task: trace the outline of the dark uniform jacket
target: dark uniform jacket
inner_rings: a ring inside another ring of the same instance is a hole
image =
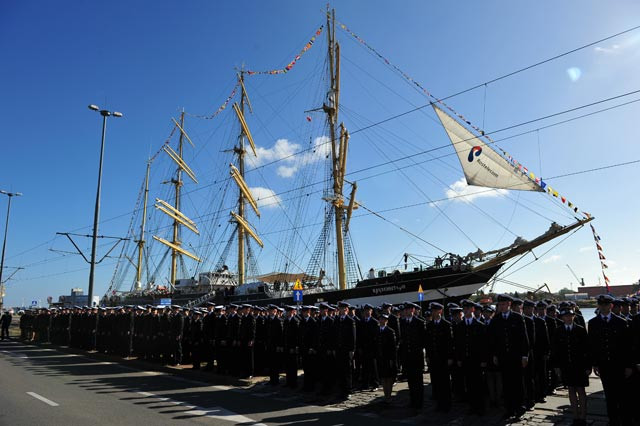
[[[528,356],[529,352],[529,344],[524,320],[521,314],[514,312],[510,312],[506,320],[501,313],[494,315],[488,327],[488,340],[491,355],[497,357],[499,363],[511,363]]]
[[[238,339],[242,346],[247,346],[248,343],[255,340],[256,330],[256,318],[251,314],[241,317],[241,320],[238,333]]]
[[[335,329],[336,333],[335,350],[339,352],[351,352],[355,351],[356,345],[356,325],[354,319],[348,316],[344,316],[344,319],[339,316],[335,319],[336,323]]]
[[[408,367],[423,368],[424,366],[424,357],[423,350],[425,346],[425,322],[422,320],[414,316],[410,321],[405,320],[401,320],[401,349],[403,364]]]
[[[610,366],[631,367],[632,361],[628,347],[630,340],[629,331],[625,320],[612,313],[608,322],[604,320],[602,316],[598,315],[590,320],[588,324],[589,350],[592,367]]]
[[[454,356],[453,333],[451,323],[443,318],[437,322],[433,320],[426,325],[426,336],[425,340],[427,360],[431,364],[436,363],[440,363],[443,361],[453,360]]]
[[[537,359],[541,359],[545,356],[549,355],[550,351],[550,339],[547,327],[547,322],[543,319],[534,315],[535,331],[535,338],[533,350],[534,356]]]
[[[564,369],[570,368],[582,371],[590,370],[591,366],[589,356],[589,352],[587,332],[584,328],[574,323],[570,331],[567,331],[566,326],[557,327],[552,346],[552,355],[551,362],[554,367]]]
[[[487,345],[486,326],[476,319],[472,319],[471,324],[467,324],[466,318],[454,327],[454,345],[455,359],[464,363],[471,361],[475,363],[487,362],[488,352]]]

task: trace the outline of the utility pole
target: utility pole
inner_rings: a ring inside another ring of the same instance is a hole
[[[4,305],[5,289],[4,283],[2,279],[4,268],[4,263],[9,222],[11,203],[13,196],[21,196],[23,193],[13,193],[2,190],[0,190],[0,193],[8,196],[8,202],[4,236],[1,256],[0,265],[0,309],[2,309]]]

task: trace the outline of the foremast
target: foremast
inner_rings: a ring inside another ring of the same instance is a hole
[[[145,178],[145,182],[143,210],[140,231],[140,238],[136,241],[138,250],[138,258],[136,268],[136,279],[134,289],[139,292],[142,288],[141,280],[142,276],[143,261],[143,257],[145,242],[145,233],[149,187],[149,178],[151,161],[148,161],[147,164]],[[148,289],[149,284],[148,282],[147,287]]]
[[[182,111],[179,124],[174,118],[174,124],[180,131],[178,151],[173,150],[169,145],[164,145],[163,150],[178,166],[175,178],[172,178],[170,182],[174,187],[174,201],[173,205],[163,200],[156,198],[155,208],[163,212],[173,220],[172,240],[168,241],[160,237],[154,235],[153,238],[167,246],[171,249],[171,258],[172,256],[170,283],[171,287],[175,286],[177,277],[178,261],[183,254],[200,263],[202,260],[195,255],[183,249],[180,237],[180,231],[182,226],[199,235],[199,232],[195,223],[180,211],[181,205],[181,189],[183,185],[182,177],[184,172],[194,183],[198,183],[194,173],[184,160],[183,155],[184,142],[185,138],[193,147],[194,145],[184,129],[184,111]]]

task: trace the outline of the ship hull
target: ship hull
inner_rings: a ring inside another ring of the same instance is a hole
[[[441,302],[458,301],[471,295],[484,286],[503,265],[499,264],[486,269],[469,271],[456,269],[451,267],[426,269],[422,270],[392,274],[381,277],[366,279],[359,282],[355,287],[343,290],[331,290],[315,292],[308,292],[303,290],[303,299],[302,304],[309,305],[324,303],[334,304],[340,301],[346,301],[353,305],[363,305],[367,303],[376,306],[385,303],[399,304],[406,301],[419,302],[419,288],[423,289],[423,302],[437,301]],[[249,303],[255,305],[264,306],[269,304],[282,305],[295,304],[292,295],[280,297],[273,297],[263,292],[256,293],[213,298],[212,301],[218,304],[237,303]],[[172,303],[182,305],[198,298],[203,294],[196,293],[188,295],[181,295],[163,296],[163,298],[172,297]],[[160,304],[160,298],[147,297],[127,298],[126,304]]]

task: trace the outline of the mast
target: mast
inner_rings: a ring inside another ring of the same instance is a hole
[[[245,106],[248,106],[250,112],[252,112],[252,107],[244,83],[244,70],[241,70],[238,76],[239,83],[241,87],[241,95],[240,104],[234,103],[233,107],[241,127],[240,133],[238,137],[238,145],[234,147],[234,151],[238,156],[238,167],[231,165],[230,173],[238,186],[239,191],[238,202],[238,214],[232,211],[231,215],[237,227],[238,247],[238,285],[244,284],[246,276],[245,257],[245,240],[250,236],[263,248],[263,243],[256,233],[251,227],[245,216],[245,206],[248,201],[259,218],[260,215],[257,204],[249,188],[244,179],[245,171],[245,157],[246,153],[245,144],[245,138],[249,143],[253,154],[257,157],[257,153],[254,141],[244,116]]]
[[[142,263],[143,259],[143,253],[145,242],[144,237],[146,222],[148,200],[149,186],[149,181],[150,167],[151,163],[150,160],[147,164],[145,180],[145,189],[144,196],[143,213],[139,240],[137,241],[138,251],[138,259],[136,271],[136,275],[135,290],[141,290]]]
[[[245,230],[238,221],[237,227],[238,247],[238,285],[244,284],[245,280]],[[244,131],[241,130],[238,140],[238,146],[235,151],[238,155],[238,167],[241,178],[244,179],[245,169],[244,159],[246,152],[244,147],[245,141]],[[244,71],[241,71],[239,75],[241,86],[240,112],[244,115],[245,98],[246,96],[244,85]],[[245,215],[245,199],[243,191],[239,191],[238,204],[238,216],[243,219]]]
[[[342,194],[346,164],[346,150],[348,134],[341,123],[340,128],[340,136],[338,137],[336,130],[338,119],[340,80],[340,46],[335,40],[335,9],[327,14],[327,27],[330,87],[327,96],[327,103],[323,104],[323,109],[326,114],[329,127],[329,135],[331,143],[333,184],[333,191],[332,202],[335,209],[335,221],[339,288],[342,290],[346,289],[346,275],[343,231],[344,199]]]
[[[174,206],[175,210],[180,211],[180,204],[181,186],[183,185],[182,178],[182,170],[179,166],[177,170],[176,179],[171,179],[175,187],[175,195]],[[173,287],[175,284],[177,273],[177,263],[180,255],[179,251],[174,248],[172,251],[171,278],[171,286]],[[180,247],[181,243],[179,239],[179,228],[180,222],[176,219],[173,220],[173,238],[172,243],[176,246]],[[184,133],[180,131],[178,153],[179,158],[183,158],[183,145]],[[180,119],[180,127],[184,130],[184,111],[182,111]]]

